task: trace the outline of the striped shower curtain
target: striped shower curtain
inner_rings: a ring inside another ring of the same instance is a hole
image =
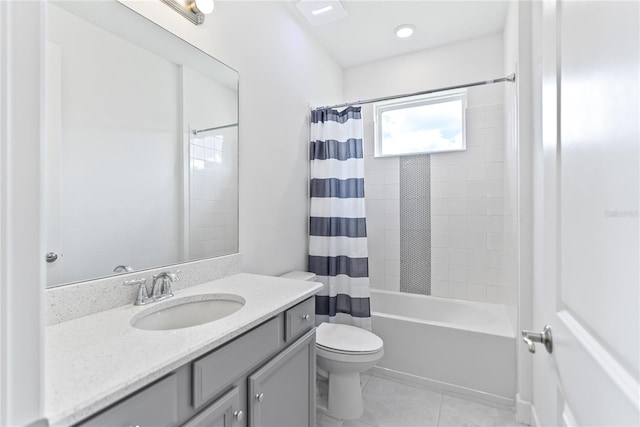
[[[326,322],[348,324],[371,330],[369,287],[364,188],[364,170],[361,107],[348,107],[343,110],[328,109],[312,111],[310,153],[310,232],[308,269],[317,275],[324,287],[316,296],[316,324]]]

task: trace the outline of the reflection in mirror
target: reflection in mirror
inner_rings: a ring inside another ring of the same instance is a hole
[[[70,2],[49,2],[47,16],[46,80],[46,213],[47,286],[52,286],[234,253],[238,250],[237,188],[238,176],[238,73],[117,2]]]

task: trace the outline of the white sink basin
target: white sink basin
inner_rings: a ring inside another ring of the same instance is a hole
[[[167,330],[178,329],[205,324],[224,318],[234,313],[244,306],[245,301],[241,296],[230,294],[205,294],[169,300],[165,302],[155,304],[134,316],[131,321],[131,325],[135,328],[145,330]]]

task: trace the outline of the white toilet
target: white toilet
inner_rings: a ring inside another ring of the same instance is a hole
[[[360,381],[360,373],[376,365],[383,355],[383,340],[376,335],[364,329],[352,326],[332,323],[321,323],[316,330],[316,357],[318,376],[328,379],[328,395],[327,410],[330,416],[342,419],[354,419],[360,417],[363,412],[363,405]],[[280,277],[301,280],[314,281],[316,276],[312,273],[300,272],[290,272]]]

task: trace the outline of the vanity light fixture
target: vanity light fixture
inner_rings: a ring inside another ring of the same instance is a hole
[[[416,27],[410,24],[404,24],[395,28],[394,31],[395,35],[399,38],[407,38],[411,36],[414,32]]]
[[[214,0],[160,0],[164,3],[196,25],[200,25],[204,22],[206,14],[210,14],[214,9]]]

